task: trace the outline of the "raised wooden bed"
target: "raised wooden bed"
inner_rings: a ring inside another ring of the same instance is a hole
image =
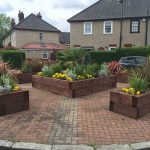
[[[115,90],[110,92],[110,110],[117,113],[124,115],[125,115],[132,118],[137,119],[145,115],[150,112],[150,91],[140,95],[135,95],[127,94],[117,90]]]
[[[44,77],[40,77],[35,75],[32,78],[32,86],[36,88],[46,90],[53,93],[63,95],[69,97],[77,97],[87,95],[104,90],[115,88],[116,88],[116,76],[112,76],[104,78],[98,78],[82,80],[78,81],[70,82],[63,80],[51,78]]]
[[[8,94],[0,95],[0,116],[5,115],[7,115],[15,113],[26,110],[30,109],[29,108],[29,91],[20,91],[16,92],[13,92]]]
[[[26,83],[31,83],[32,81],[32,75],[36,74],[34,73],[21,73],[17,75],[18,82],[21,84]]]
[[[121,72],[117,74],[117,82],[125,83],[129,82],[128,81],[129,74],[126,72]]]

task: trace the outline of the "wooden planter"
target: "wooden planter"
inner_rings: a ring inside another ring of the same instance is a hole
[[[31,83],[32,81],[32,75],[36,74],[34,73],[21,73],[17,75],[18,82],[21,84],[26,83]]]
[[[128,78],[129,74],[126,72],[120,72],[122,73],[118,73],[117,76],[117,82],[126,83],[128,82]]]
[[[32,78],[32,86],[39,89],[43,89],[53,93],[63,95],[69,97],[77,97],[87,95],[104,90],[115,88],[116,88],[116,76],[112,76],[104,78],[98,78],[82,80],[78,81],[70,82],[63,80],[51,78],[44,77],[40,77],[35,75]]]
[[[110,92],[110,110],[117,113],[124,115],[125,115],[132,118],[137,119],[145,115],[150,112],[150,91],[140,95],[133,95],[124,93],[120,91],[115,90]]]
[[[29,91],[20,91],[16,92],[13,92],[8,94],[0,95],[0,116],[5,115],[7,115],[15,113],[26,110],[30,109],[29,108]]]

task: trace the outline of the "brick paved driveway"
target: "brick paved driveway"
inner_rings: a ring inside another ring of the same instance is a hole
[[[108,110],[109,104],[109,91],[101,92],[92,95],[74,99],[68,98],[32,88],[30,84],[22,85],[23,88],[30,90],[30,102],[31,106],[29,111],[25,111],[20,113],[3,117],[0,117],[0,139],[6,139],[19,141],[52,144],[114,144],[112,143],[119,144],[132,143],[146,141],[150,140],[150,114],[138,120],[131,119],[127,117],[113,113]],[[118,85],[122,87],[124,85],[120,84]]]

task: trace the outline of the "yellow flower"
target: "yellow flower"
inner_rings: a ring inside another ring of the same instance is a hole
[[[137,95],[140,95],[141,94],[140,91],[137,91]]]
[[[42,72],[38,72],[37,75],[38,76],[42,76],[44,74]]]
[[[16,85],[13,90],[14,91],[20,91],[21,87],[20,89],[20,86]]]

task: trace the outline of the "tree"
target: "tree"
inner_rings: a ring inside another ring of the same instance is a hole
[[[2,41],[4,41],[2,39],[5,34],[11,29],[11,18],[7,16],[7,15],[2,13],[1,15],[0,13],[0,47],[4,46],[3,45]]]

